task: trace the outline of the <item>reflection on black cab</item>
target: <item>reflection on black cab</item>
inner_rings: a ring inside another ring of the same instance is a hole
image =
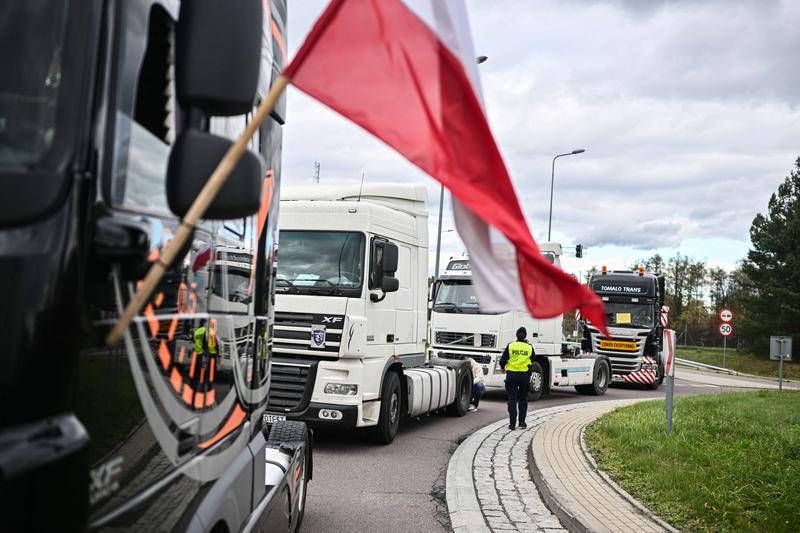
[[[5,341],[0,376],[0,497],[6,530],[237,530],[248,527],[295,531],[302,519],[310,453],[304,424],[265,426],[261,419],[268,398],[273,304],[281,139],[286,105],[282,100],[253,140],[231,178],[120,343],[109,349],[103,340],[151,264],[155,263],[177,230],[183,212],[232,140],[241,132],[285,64],[286,0],[184,0],[128,0],[121,2],[62,0],[7,0],[0,5],[0,219],[0,323]]]

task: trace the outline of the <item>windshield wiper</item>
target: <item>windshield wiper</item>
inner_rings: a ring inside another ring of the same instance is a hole
[[[276,276],[275,281],[276,286],[280,285],[285,286],[290,288],[291,291],[292,288],[297,295],[299,292],[298,288],[294,283],[289,280],[285,278],[277,278]],[[285,291],[285,292],[289,292],[290,291]]]
[[[433,309],[435,310],[438,308],[451,309],[454,311],[444,311],[447,312],[463,312],[456,303],[448,302],[438,302],[434,304]]]

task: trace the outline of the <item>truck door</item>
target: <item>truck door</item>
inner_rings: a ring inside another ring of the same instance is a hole
[[[398,268],[396,275],[399,281],[399,289],[396,294],[397,309],[396,324],[396,336],[395,340],[397,353],[401,355],[413,349],[412,343],[417,340],[416,323],[416,311],[414,307],[416,300],[416,271],[416,262],[412,260],[412,251],[410,247],[403,244],[398,244]]]
[[[394,355],[394,346],[397,326],[398,302],[398,292],[382,293],[381,285],[384,274],[383,265],[383,255],[384,247],[392,241],[382,236],[374,236],[371,240],[369,265],[370,269],[368,287],[370,294],[370,300],[367,304],[367,343],[378,346],[383,346],[382,350],[375,352],[385,356]]]

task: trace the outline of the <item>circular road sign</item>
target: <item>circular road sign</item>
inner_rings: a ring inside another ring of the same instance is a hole
[[[732,325],[728,323],[723,323],[719,325],[719,333],[723,336],[728,336],[732,335],[734,330]]]
[[[731,321],[733,317],[733,314],[731,310],[727,308],[724,308],[720,311],[719,316],[722,321],[727,323]]]

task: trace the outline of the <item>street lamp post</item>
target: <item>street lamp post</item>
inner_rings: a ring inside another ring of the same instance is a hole
[[[580,154],[586,151],[583,149],[577,149],[567,153],[559,154],[554,157],[552,161],[551,179],[550,200],[550,204],[548,222],[548,243],[551,239],[552,210],[553,202],[554,173],[555,163],[556,159],[560,157]]]
[[[436,253],[435,268],[434,279],[438,278],[440,262],[440,253],[442,230],[442,216],[443,210],[444,188],[443,183],[440,187],[440,191],[439,214]],[[476,57],[476,63],[480,64],[486,61],[488,57],[484,55]]]

